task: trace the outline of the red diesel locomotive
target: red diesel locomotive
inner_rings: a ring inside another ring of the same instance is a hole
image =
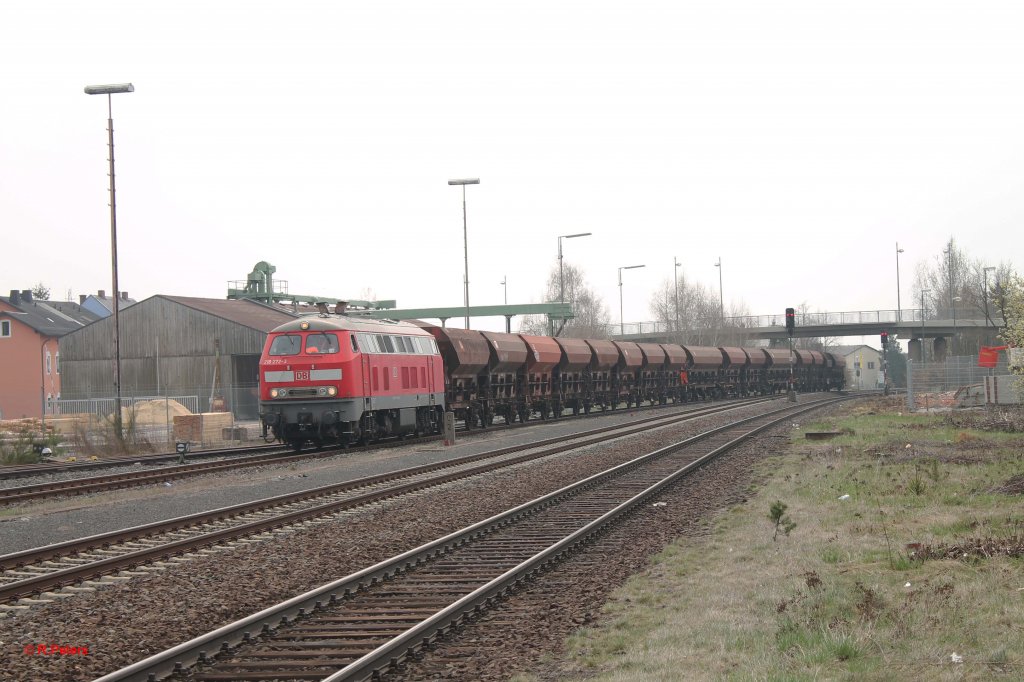
[[[366,321],[341,317],[306,317],[285,324],[269,333],[260,362],[260,401],[262,422],[277,439],[299,449],[304,444],[364,442],[388,436],[438,431],[443,414],[445,381],[442,361],[432,335],[414,325],[402,322]]]

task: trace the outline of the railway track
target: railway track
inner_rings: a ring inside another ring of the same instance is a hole
[[[35,476],[92,470],[133,465],[140,463],[148,465],[178,462],[182,456],[177,453],[157,453],[155,454],[113,455],[85,461],[65,462],[45,462],[11,465],[0,465],[0,479],[14,479]],[[194,451],[184,454],[185,460],[194,460],[250,454],[257,451],[285,449],[279,444],[264,445]]]
[[[435,642],[452,636],[459,626],[514,593],[519,586],[582,548],[620,518],[657,498],[659,493],[708,462],[764,430],[792,419],[796,415],[846,399],[842,398],[784,407],[715,429],[639,457],[436,540],[288,600],[98,679],[102,682],[157,680],[185,672],[190,680],[323,680],[327,682],[375,679],[421,655]]]
[[[20,600],[23,605],[60,598],[91,580],[122,571],[160,570],[168,563],[184,560],[183,555],[247,537],[267,537],[300,524],[326,519],[350,509],[501,468],[665,426],[773,400],[766,397],[737,404],[718,405],[653,416],[622,425],[605,426],[568,436],[561,436],[337,484],[325,486],[196,514],[0,556],[0,604]],[[64,589],[63,595],[54,591]]]
[[[184,478],[189,476],[212,473],[234,469],[271,464],[299,459],[333,456],[339,449],[330,449],[314,453],[310,452],[297,454],[290,450],[276,449],[272,452],[204,462],[196,462],[163,468],[110,474],[92,477],[57,480],[39,484],[0,489],[0,506],[62,495],[81,494],[145,485]]]
[[[95,476],[52,481],[31,485],[0,488],[0,506],[40,500],[56,496],[84,494],[147,485],[199,475],[224,471],[232,469],[286,462],[302,459],[331,457],[345,450],[340,447],[326,447],[320,450],[299,452],[277,445],[209,451],[202,456],[227,458],[204,462],[195,462],[142,471],[122,472]],[[10,473],[0,472],[0,478],[72,471],[141,463],[156,464],[179,461],[179,454],[150,456],[93,462],[67,464],[68,468],[55,468],[51,470],[33,469],[33,465],[20,465],[27,468],[23,471],[20,467]],[[547,422],[534,420],[524,423],[493,425],[487,429],[459,430],[463,436],[486,433],[490,430],[520,428]],[[396,441],[385,441],[361,447],[363,451],[394,446]],[[421,436],[416,442],[438,441],[440,435]],[[616,412],[608,411],[579,416],[579,418],[591,418]],[[657,405],[631,409],[644,411],[666,407]],[[744,399],[728,404],[747,404]],[[186,457],[197,457],[194,452]],[[686,404],[674,404],[678,407]]]

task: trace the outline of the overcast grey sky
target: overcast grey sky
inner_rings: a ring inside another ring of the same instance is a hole
[[[393,2],[20,2],[0,4],[0,46],[4,95],[0,115],[0,207],[3,292],[44,282],[56,298],[111,289],[105,97],[84,95],[84,85],[131,81],[137,92],[114,96],[120,286],[138,300],[159,293],[220,298],[260,260],[272,262],[293,293],[358,298],[368,289],[405,307],[462,305],[462,193],[448,178],[480,177],[467,191],[471,304],[501,304],[506,275],[510,303],[538,302],[557,255],[557,235],[590,230],[592,237],[563,242],[566,260],[580,265],[618,323],[617,266],[647,264],[624,274],[625,321],[650,320],[649,297],[671,274],[675,255],[687,277],[719,291],[715,259],[722,257],[725,305],[744,303],[756,315],[806,303],[814,310],[864,310],[896,307],[895,241],[906,249],[900,264],[904,307],[909,305],[914,265],[938,257],[951,234],[976,259],[1019,262],[1024,249],[1024,3],[1016,2]],[[501,318],[475,326],[502,329]]]

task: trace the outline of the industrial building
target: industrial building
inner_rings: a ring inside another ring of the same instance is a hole
[[[252,300],[232,300],[155,295],[120,312],[120,360],[121,396],[128,398],[159,396],[199,396],[201,410],[229,410],[239,419],[258,418],[258,360],[268,332],[296,316],[288,311]],[[62,399],[110,399],[115,393],[113,377],[113,317],[108,317],[61,337]]]

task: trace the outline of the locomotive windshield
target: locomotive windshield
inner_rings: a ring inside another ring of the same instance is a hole
[[[310,333],[306,338],[305,350],[307,354],[330,354],[339,352],[339,345],[337,335],[325,333]]]
[[[296,355],[300,353],[302,337],[297,334],[283,334],[275,337],[269,350],[269,355],[274,356]]]

